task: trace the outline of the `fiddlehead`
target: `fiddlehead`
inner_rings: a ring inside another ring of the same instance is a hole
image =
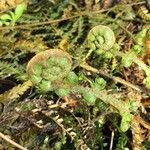
[[[122,131],[127,131],[130,126],[130,121],[132,116],[130,113],[129,107],[124,102],[119,100],[115,95],[108,94],[106,90],[103,90],[101,92],[98,85],[98,88],[94,87],[85,87],[78,84],[78,78],[75,74],[74,72],[71,72],[72,62],[70,55],[67,53],[58,49],[50,49],[52,50],[47,50],[39,53],[32,58],[29,62],[27,66],[27,72],[31,80],[42,92],[53,91],[59,96],[62,97],[67,96],[71,93],[77,93],[82,94],[83,97],[85,101],[88,105],[95,105],[96,99],[100,99],[104,101],[106,104],[110,104],[112,106],[117,109],[122,117],[121,128]]]
[[[87,38],[88,40],[88,45],[92,51],[93,51],[100,53],[98,52],[102,50],[106,51],[112,48],[115,42],[115,37],[114,33],[109,27],[101,25],[97,25],[99,26],[96,26],[90,30],[90,31]]]
[[[72,60],[69,54],[58,49],[51,49],[39,53],[32,58],[29,62],[27,66],[27,72],[31,80],[41,91],[45,92],[55,90],[60,87],[61,87],[62,80],[68,75],[71,69],[72,65]]]

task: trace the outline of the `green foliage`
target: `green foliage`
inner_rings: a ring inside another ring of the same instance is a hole
[[[1,27],[0,40],[0,80],[1,92],[6,91],[0,95],[0,100],[4,105],[4,109],[0,109],[1,116],[2,120],[0,130],[11,135],[14,135],[14,139],[18,139],[18,143],[30,149],[77,149],[110,149],[110,141],[107,137],[111,137],[111,132],[114,132],[113,149],[120,150],[128,150],[131,145],[136,149],[136,143],[143,141],[139,133],[134,134],[132,126],[132,120],[136,116],[141,114],[141,108],[145,108],[141,100],[149,95],[144,90],[143,82],[150,89],[150,70],[149,65],[139,59],[145,55],[145,36],[150,33],[144,27],[148,22],[140,22],[138,17],[134,22],[136,9],[143,4],[132,7],[132,3],[124,1],[125,4],[117,4],[117,2],[95,1],[89,1],[47,0],[35,0],[28,3],[26,14],[22,14],[26,8],[22,4],[17,6],[14,11],[8,12],[2,12],[1,20],[1,25],[14,25],[13,30],[11,26]],[[135,77],[140,76],[141,69],[145,71],[144,81],[135,81]],[[138,98],[135,96],[136,92],[131,90],[131,88],[137,89],[136,84],[140,85],[140,89],[141,93],[138,93]],[[67,95],[68,102],[61,100]],[[147,130],[144,126],[144,132],[147,136]],[[9,145],[5,145],[3,149],[7,149]],[[134,69],[139,71],[139,73],[134,73]],[[27,65],[27,74],[24,72]],[[132,136],[127,132],[131,130]],[[142,123],[140,126],[143,134]],[[141,139],[136,141],[136,136]],[[126,142],[131,138],[132,142]],[[83,66],[88,63],[88,67]],[[136,64],[129,68],[133,63]],[[124,70],[122,66],[126,67]]]
[[[142,53],[144,53],[144,48],[140,45],[134,45],[131,50],[137,55],[139,54],[139,56],[142,56]]]
[[[55,150],[61,150],[63,145],[65,144],[67,139],[65,134],[64,133],[60,135],[60,141],[56,142],[55,145]]]
[[[56,90],[56,94],[61,97],[64,97],[69,95],[69,89],[63,88],[58,88],[60,89]]]
[[[150,89],[150,76],[149,76],[145,78],[144,82],[147,88]]]
[[[13,64],[8,63],[3,61],[1,61],[0,64],[0,71],[1,69],[0,76],[3,77],[9,75],[7,74],[13,75],[14,74],[18,74],[19,72],[19,70],[18,69],[13,67]]]
[[[128,140],[127,136],[123,133],[120,133],[118,140],[118,142],[115,150],[129,150],[126,146]]]
[[[122,132],[126,132],[130,127],[131,122],[132,118],[132,115],[131,114],[127,112],[122,112],[124,113],[121,113],[122,118],[121,122],[120,129]]]
[[[128,53],[127,52],[124,56],[123,58],[122,56],[122,62],[123,66],[128,68],[129,67],[130,67],[133,62],[133,61],[135,54],[132,52]]]
[[[9,63],[5,61],[0,61],[0,77],[2,78],[10,76],[14,76],[18,79],[16,80],[21,80],[25,81],[27,79],[27,75],[25,74],[25,70],[22,69],[24,68],[19,68],[12,63]]]
[[[42,65],[40,64],[35,64],[33,67],[33,74],[36,76],[40,76],[42,72]]]
[[[85,90],[83,93],[83,95],[84,99],[88,106],[89,105],[94,105],[96,100],[96,98],[93,92],[91,91]]]
[[[146,35],[147,29],[144,29],[142,30],[135,35],[135,39],[138,45],[142,45],[142,47],[144,42],[144,38]]]
[[[139,107],[136,101],[134,100],[129,100],[128,104],[131,112],[136,113],[138,112],[138,109]]]
[[[42,78],[40,76],[32,75],[31,79],[33,83],[37,84],[41,82]]]
[[[7,102],[13,100],[15,100],[25,93],[31,86],[32,88],[32,82],[29,80],[27,81],[22,84],[20,84],[16,86],[2,94],[0,94],[0,102]]]
[[[97,78],[96,77],[95,82],[93,82],[91,86],[93,87],[91,88],[95,88],[99,90],[103,90],[104,89],[106,85],[106,81],[102,78]]]
[[[53,88],[50,81],[46,80],[43,80],[41,79],[38,84],[37,88],[39,88],[39,90],[43,93],[47,92],[48,91],[52,91],[53,89]]]
[[[75,73],[71,71],[70,73],[69,71],[69,73],[65,79],[64,82],[67,83],[74,85],[77,85],[78,83],[78,77]]]
[[[26,8],[26,4],[24,3],[17,5],[17,7],[16,7],[14,12],[10,11],[9,10],[8,14],[4,14],[1,16],[0,17],[0,23],[1,27],[4,23],[4,25],[14,25],[22,15],[24,11]]]

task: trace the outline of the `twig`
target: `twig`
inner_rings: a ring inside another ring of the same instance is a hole
[[[99,70],[93,67],[92,67],[85,63],[81,63],[83,64],[80,64],[80,68],[81,67],[89,71],[91,71],[95,73],[101,74],[101,75],[111,79],[115,81],[116,82],[118,82],[122,84],[135,90],[139,92],[142,92],[142,90],[138,87],[128,82],[121,78],[113,76],[107,73],[107,74],[102,71]]]
[[[28,149],[24,147],[15,142],[2,133],[0,131],[0,137],[9,143],[18,148],[22,150],[26,150]]]
[[[114,131],[113,129],[111,136],[110,146],[109,150],[112,150],[113,146],[114,135]]]
[[[75,15],[67,18],[63,18],[54,20],[50,20],[42,22],[27,24],[18,25],[14,26],[10,26],[0,27],[0,30],[15,29],[25,29],[36,26],[45,25],[57,23],[63,21],[72,19],[77,17],[80,15]]]

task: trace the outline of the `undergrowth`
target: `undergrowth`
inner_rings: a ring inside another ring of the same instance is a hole
[[[11,2],[4,0],[0,5],[0,109],[0,149],[32,149],[47,150],[51,149],[60,150],[73,149],[80,150],[146,150],[150,149],[150,137],[149,110],[150,104],[149,100],[150,96],[149,92],[150,88],[150,27],[149,23],[150,7],[149,1],[131,0],[110,1],[106,0],[101,1],[87,0],[80,1],[74,0],[34,0],[30,1],[26,0],[12,0]],[[144,11],[142,12],[144,6]]]

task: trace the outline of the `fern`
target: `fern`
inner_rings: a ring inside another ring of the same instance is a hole
[[[78,38],[81,37],[83,25],[84,25],[83,19],[85,18],[81,17],[77,19],[72,23],[68,24],[65,28],[63,27],[64,32],[64,36],[67,37],[69,37],[71,39],[73,40],[71,40],[72,44],[76,42],[77,42]],[[66,34],[66,30],[68,30],[68,31]]]
[[[85,18],[81,17],[77,20],[77,26],[76,31],[77,33],[75,34],[77,34],[72,41],[72,43],[74,43],[78,42],[78,38],[79,39],[82,37],[84,28],[83,29],[84,25],[84,19]],[[76,23],[73,27],[73,28],[76,27]]]
[[[32,82],[29,80],[27,81],[22,84],[20,84],[14,87],[10,90],[5,92],[5,93],[0,95],[0,102],[5,102],[9,101],[14,100],[17,98],[18,98],[22,95],[32,86]]]
[[[127,137],[124,133],[120,133],[117,145],[116,144],[116,149],[114,150],[124,150],[128,148],[126,147],[128,138]]]
[[[19,72],[18,68],[12,67],[14,66],[10,63],[4,62],[5,61],[0,61],[0,77],[3,77],[4,79],[4,77],[16,74],[19,74],[20,70]]]
[[[18,80],[19,80],[25,81],[27,78],[27,74],[26,76],[24,68],[20,66],[19,67],[13,66],[15,65],[7,62],[1,61],[0,62],[0,78],[5,78],[9,76],[13,76],[12,75]]]
[[[38,38],[34,39],[34,41],[32,40],[20,40],[15,43],[13,49],[16,50],[14,49],[18,49],[28,52],[33,52],[37,53],[46,49],[47,49],[47,47],[44,43],[41,38]]]

